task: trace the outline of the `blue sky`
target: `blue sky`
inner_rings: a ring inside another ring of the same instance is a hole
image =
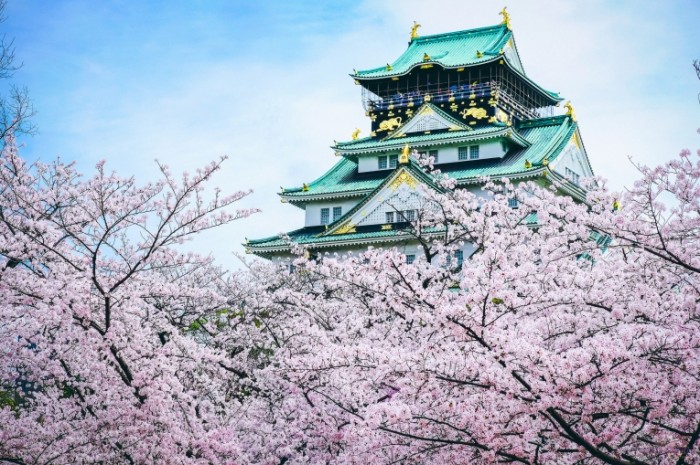
[[[682,148],[700,148],[699,83],[690,64],[700,56],[700,2],[694,0],[638,1],[476,1],[472,0],[432,1],[408,0],[311,2],[290,1],[69,1],[9,0],[3,30],[15,40],[18,59],[24,63],[14,81],[29,88],[37,113],[38,135],[24,140],[23,154],[30,159],[74,159],[85,174],[101,159],[123,175],[135,174],[144,182],[156,176],[154,158],[166,162],[175,171],[191,170],[225,153],[231,157],[215,182],[226,190],[253,188],[255,192],[244,205],[261,207],[264,213],[210,233],[189,246],[206,253],[210,251],[225,265],[236,266],[231,251],[240,251],[243,238],[265,236],[300,227],[304,212],[289,205],[281,205],[276,194],[280,186],[296,186],[314,180],[337,161],[328,145],[348,138],[355,126],[368,133],[369,123],[362,109],[359,90],[347,75],[353,70],[378,66],[394,59],[404,50],[412,20],[420,21],[424,35],[499,23],[501,6],[508,5],[518,46],[527,74],[543,86],[571,99],[579,117],[583,138],[596,173],[609,178],[612,188],[621,189],[636,178],[628,156],[640,163],[655,164],[672,158]]]

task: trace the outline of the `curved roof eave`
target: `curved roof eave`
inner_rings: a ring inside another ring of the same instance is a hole
[[[531,145],[529,141],[518,132],[514,127],[504,126],[498,130],[491,132],[472,134],[471,132],[441,139],[436,139],[421,141],[410,141],[411,136],[389,140],[378,141],[377,146],[361,148],[361,149],[344,148],[336,146],[332,148],[342,156],[356,156],[365,154],[380,153],[389,150],[401,149],[407,143],[412,143],[414,147],[418,147],[453,144],[467,141],[471,142],[484,140],[505,138],[524,148]]]
[[[466,63],[458,65],[447,66],[437,60],[432,60],[416,63],[403,72],[389,73],[373,77],[365,77],[355,74],[349,74],[349,76],[361,83],[364,81],[372,81],[384,79],[391,77],[400,77],[411,73],[416,68],[428,64],[438,65],[446,70],[470,67],[493,63],[499,60],[503,60],[510,70],[519,76],[543,96],[549,99],[554,103],[562,102],[564,99],[554,92],[549,91],[540,86],[532,80],[515,66],[511,62],[504,54],[497,54],[490,58],[479,61]]]

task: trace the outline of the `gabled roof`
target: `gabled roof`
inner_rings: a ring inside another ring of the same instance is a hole
[[[512,31],[504,24],[447,33],[423,36],[413,39],[404,53],[391,64],[391,70],[386,66],[355,72],[357,73],[352,76],[359,80],[404,75],[416,66],[431,63],[437,63],[446,68],[455,68],[493,61],[512,37]],[[426,53],[430,60],[424,60]]]
[[[279,236],[274,236],[249,241],[245,244],[247,252],[251,252],[261,255],[290,251],[289,241],[297,244],[304,245],[314,244],[314,248],[330,248],[361,244],[365,245],[397,242],[403,240],[409,240],[414,237],[406,230],[402,229],[382,230],[380,225],[358,228],[357,232],[339,235],[319,236],[324,230],[324,226],[307,227],[298,229],[287,233],[289,240],[284,239]]]
[[[524,72],[512,32],[504,23],[498,25],[440,34],[417,37],[410,42],[408,48],[390,65],[356,72],[350,75],[359,82],[402,76],[407,74],[417,67],[433,64],[439,65],[446,69],[453,69],[496,62],[504,64],[508,69],[519,76],[539,93],[554,103],[564,100],[555,92],[546,90],[530,79]]]
[[[476,129],[461,130],[409,135],[394,137],[389,137],[379,140],[368,137],[354,141],[338,143],[334,148],[338,153],[345,156],[384,152],[400,149],[407,144],[413,148],[419,148],[423,146],[435,146],[465,142],[472,142],[490,139],[506,139],[515,146],[526,147],[530,144],[517,130],[504,124],[498,123]]]
[[[414,182],[424,184],[435,190],[440,191],[444,190],[440,186],[436,185],[433,179],[418,166],[415,161],[409,159],[409,163],[404,165],[400,165],[388,176],[370,193],[365,198],[332,224],[328,225],[328,229],[321,235],[325,236],[343,233],[348,230],[353,229],[358,222],[352,221],[363,208],[389,186],[397,186],[403,183],[410,183]]]
[[[531,145],[526,148],[511,151],[501,159],[491,159],[479,160],[469,163],[452,164],[452,166],[437,166],[442,172],[457,180],[459,184],[481,183],[481,178],[485,176],[494,178],[501,177],[523,178],[542,175],[542,171],[549,171],[547,165],[558,157],[576,130],[577,124],[568,116],[564,115],[555,117],[530,120],[519,125],[518,129]],[[526,168],[526,161],[530,164],[530,168]]]
[[[459,184],[478,183],[483,176],[520,178],[538,176],[548,170],[542,160],[551,162],[560,154],[576,130],[577,124],[569,117],[565,115],[555,117],[530,120],[513,127],[494,127],[479,129],[470,132],[454,131],[396,139],[391,147],[398,150],[407,143],[412,147],[419,147],[423,142],[425,146],[459,142],[461,137],[466,139],[495,137],[495,133],[511,130],[513,138],[516,134],[527,143],[514,147],[501,159],[488,159],[436,165],[442,172],[457,180]],[[357,173],[357,161],[344,157],[328,172],[307,186],[306,190],[299,188],[286,189],[280,194],[283,199],[292,202],[302,202],[313,200],[365,196],[377,188],[393,172],[389,171],[377,171],[365,173]],[[337,145],[336,149],[348,147],[343,153],[351,153],[349,146],[354,153],[379,151],[376,141],[365,139]],[[532,165],[526,169],[526,160]],[[382,146],[386,151],[387,145]]]
[[[384,140],[403,137],[408,134],[417,132],[424,133],[426,129],[419,129],[418,126],[422,123],[431,123],[438,125],[430,130],[462,130],[469,131],[474,130],[466,122],[460,121],[431,103],[425,103],[418,108],[413,116],[395,131],[383,139]]]

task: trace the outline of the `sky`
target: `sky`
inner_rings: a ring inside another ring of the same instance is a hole
[[[230,157],[213,181],[225,191],[254,189],[254,193],[239,203],[241,207],[258,207],[262,212],[196,238],[185,247],[213,256],[225,267],[241,266],[232,252],[242,253],[245,237],[260,238],[303,226],[303,210],[279,202],[279,186],[291,187],[315,180],[337,161],[330,147],[334,140],[348,140],[355,126],[367,134],[371,125],[362,108],[360,90],[349,76],[353,69],[373,68],[394,60],[405,50],[412,21],[422,24],[419,34],[426,35],[498,24],[501,7],[508,6],[518,50],[529,78],[571,100],[576,110],[582,137],[595,173],[608,179],[610,188],[620,191],[637,179],[634,164],[656,165],[672,158],[683,148],[700,148],[699,83],[691,64],[700,57],[700,2],[696,0],[546,0],[448,0],[260,1],[212,0],[170,1],[8,0],[3,32],[15,41],[17,59],[23,64],[12,81],[28,88],[36,110],[37,135],[22,139],[22,155],[30,160],[74,160],[82,173],[91,174],[97,162],[104,159],[113,170],[145,183],[158,177],[155,159],[167,164],[173,172],[192,171],[221,156]]]

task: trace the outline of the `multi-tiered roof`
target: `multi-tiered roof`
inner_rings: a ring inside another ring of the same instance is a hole
[[[406,233],[400,224],[385,224],[373,211],[382,210],[382,202],[402,184],[414,189],[419,183],[437,189],[425,168],[410,160],[403,164],[397,162],[400,152],[406,148],[440,156],[435,165],[443,173],[455,179],[458,187],[475,188],[481,184],[484,176],[517,179],[535,178],[543,182],[561,181],[562,191],[582,200],[586,192],[578,185],[578,178],[592,175],[572,107],[568,103],[566,115],[553,116],[553,108],[562,101],[558,94],[545,90],[526,76],[515,43],[507,14],[504,10],[504,23],[495,26],[421,37],[415,37],[415,27],[408,48],[398,59],[381,67],[355,72],[350,76],[362,87],[363,104],[371,123],[370,135],[360,139],[358,129],[349,141],[336,143],[332,148],[341,159],[326,173],[313,182],[298,187],[282,188],[281,200],[307,210],[307,226],[288,233],[288,238],[273,237],[248,241],[247,248],[252,252],[269,258],[289,251],[289,240],[318,250],[355,247],[406,240]],[[340,217],[316,225],[310,215],[318,207],[331,206],[341,201],[347,207]]]

